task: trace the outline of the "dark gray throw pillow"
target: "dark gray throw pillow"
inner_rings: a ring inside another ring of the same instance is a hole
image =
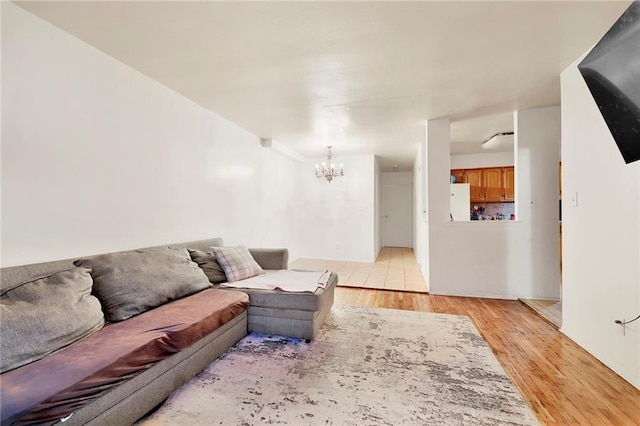
[[[92,268],[93,288],[94,293],[102,303],[108,320],[114,322],[124,320],[166,303],[196,293],[212,286],[201,268],[192,261],[186,249],[169,249],[159,248],[106,254],[75,260],[74,265]]]
[[[98,299],[91,295],[92,281],[89,268],[75,268],[21,284],[2,294],[0,298],[0,354],[0,374],[37,360],[84,337],[100,329],[104,323],[104,316]]]
[[[188,249],[191,259],[199,265],[206,275],[211,283],[216,284],[226,282],[226,277],[223,269],[213,255],[213,254],[193,249]]]

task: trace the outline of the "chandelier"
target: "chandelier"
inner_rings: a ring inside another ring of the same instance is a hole
[[[333,179],[339,176],[344,176],[343,166],[341,163],[338,170],[335,165],[332,161],[332,154],[331,150],[332,146],[327,146],[328,150],[327,160],[326,162],[322,162],[320,166],[317,163],[315,166],[315,173],[317,178],[325,178],[330,184]]]

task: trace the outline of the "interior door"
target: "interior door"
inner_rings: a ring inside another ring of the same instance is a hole
[[[384,185],[382,188],[382,207],[381,211],[382,241],[383,246],[402,247],[412,247],[413,237],[413,190],[412,185]]]

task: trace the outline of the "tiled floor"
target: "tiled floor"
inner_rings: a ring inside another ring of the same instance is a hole
[[[375,263],[299,258],[289,264],[289,269],[310,270],[321,270],[328,269],[336,272],[339,277],[339,286],[416,292],[427,293],[426,284],[418,267],[412,248],[383,247]]]

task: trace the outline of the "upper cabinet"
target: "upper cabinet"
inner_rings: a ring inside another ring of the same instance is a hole
[[[469,169],[465,171],[465,183],[469,183],[470,187],[470,199],[472,202],[481,200],[484,201],[484,189],[482,169]]]
[[[514,167],[504,167],[504,201],[515,201],[515,171]]]
[[[454,169],[456,170],[451,170],[451,175],[455,177],[455,182],[453,183],[467,183],[465,179],[465,170],[463,169]]]
[[[499,202],[504,201],[503,168],[486,168],[482,169],[485,195],[485,201],[490,202]]]
[[[451,174],[456,176],[456,182],[463,183],[469,183],[470,187],[470,198],[471,202],[509,202],[515,200],[515,179],[514,167],[496,167],[494,168],[460,169],[452,170]]]

